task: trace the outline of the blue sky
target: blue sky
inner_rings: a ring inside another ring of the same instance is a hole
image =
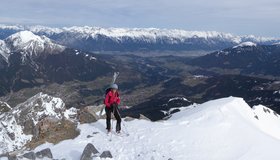
[[[5,24],[26,24],[30,25],[37,24],[51,26],[74,26],[72,25],[82,26],[86,25],[104,27],[145,27],[168,28],[173,28],[191,30],[203,30],[228,32],[240,35],[251,34],[263,36],[280,37],[280,0],[0,0],[0,23]]]

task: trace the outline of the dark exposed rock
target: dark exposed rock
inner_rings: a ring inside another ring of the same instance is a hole
[[[97,149],[90,143],[88,143],[85,148],[80,159],[81,160],[92,160],[92,157],[98,153],[99,153]]]
[[[87,138],[89,138],[94,137],[92,135],[88,135]]]
[[[4,112],[7,112],[11,110],[11,108],[7,103],[3,102],[0,101],[0,114]]]
[[[113,157],[110,151],[104,151],[100,156],[100,158],[113,158]]]
[[[8,160],[18,160],[17,156],[15,155],[8,155]]]
[[[8,135],[10,138],[10,139],[14,141],[15,139],[15,134],[13,133],[8,133]]]
[[[29,153],[25,153],[23,156],[23,157],[28,159],[31,160],[35,160],[36,158],[36,156],[34,152],[27,152]]]
[[[42,150],[38,152],[36,152],[36,157],[39,158],[53,158],[53,156],[51,151],[48,147],[47,149]]]

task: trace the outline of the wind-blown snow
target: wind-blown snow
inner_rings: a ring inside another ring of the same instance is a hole
[[[246,46],[252,47],[253,46],[257,46],[257,44],[252,42],[244,42],[238,45],[233,47],[233,48],[244,47],[248,47]]]
[[[172,98],[167,102],[170,102],[176,100],[181,100],[185,101],[190,102],[189,100],[183,97],[174,97],[176,98]]]
[[[10,49],[7,47],[6,43],[2,40],[0,40],[0,56],[2,56],[7,63],[8,61],[8,59],[10,55]]]
[[[280,120],[279,115],[275,114],[270,110],[270,112],[263,111],[267,107],[257,106],[252,109],[243,99],[239,98],[231,97],[208,102],[191,109],[189,108],[176,113],[168,121],[152,122],[145,120],[135,120],[128,122],[124,122],[123,131],[131,134],[127,137],[120,137],[113,134],[112,141],[109,141],[110,135],[106,135],[105,124],[105,120],[100,120],[96,123],[79,125],[82,134],[73,140],[66,140],[56,145],[46,144],[40,146],[35,150],[40,150],[50,146],[53,153],[54,157],[60,159],[64,158],[68,160],[79,160],[83,150],[87,143],[93,143],[99,151],[110,150],[115,160],[129,160],[133,159],[138,160],[149,159],[162,160],[171,158],[175,160],[215,160],[219,159],[226,160],[246,160],[250,159],[259,160],[267,159],[272,160],[278,160],[280,156],[278,149],[280,146]],[[88,134],[93,137],[87,138]],[[99,132],[96,134],[92,133]]]
[[[280,42],[276,43],[273,43],[273,45],[280,45]]]

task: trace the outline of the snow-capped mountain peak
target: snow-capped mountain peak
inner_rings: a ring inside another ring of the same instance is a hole
[[[273,43],[273,45],[280,45],[280,42],[276,43]]]
[[[11,41],[13,42],[13,46],[23,45],[32,41],[37,41],[41,43],[43,43],[44,42],[41,37],[34,34],[30,31],[21,31],[19,32],[18,32],[10,36],[5,40],[7,41]]]
[[[11,35],[4,40],[0,40],[0,54],[3,59],[8,63],[9,56],[10,56],[12,52],[17,52],[21,53],[24,57],[28,55],[29,56],[33,57],[34,56],[38,56],[42,54],[54,54],[62,52],[65,48],[66,47],[53,43],[48,37],[44,36],[39,36],[30,31],[21,31]]]
[[[59,52],[63,50],[64,48],[63,46],[53,43],[50,39],[44,36],[39,36],[34,34],[30,31],[21,31],[12,35],[5,39],[6,44],[10,47],[13,52],[23,52],[27,53],[32,56],[35,55],[39,55],[39,54],[48,52],[51,54],[55,52]]]

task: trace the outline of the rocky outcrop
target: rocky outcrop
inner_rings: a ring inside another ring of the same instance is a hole
[[[101,106],[88,106],[79,110],[78,113],[78,119],[81,124],[86,123],[90,123],[95,122],[99,119],[101,118],[105,118],[104,115],[100,115],[99,113],[100,113],[103,107],[103,105],[99,105]],[[102,111],[105,112],[105,111],[106,110]]]
[[[48,148],[43,150],[42,150],[38,152],[35,153],[37,154],[35,154],[37,158],[48,158],[52,159],[53,157],[51,150]]]
[[[113,158],[113,157],[110,151],[104,151],[100,156],[100,158]]]
[[[68,139],[72,139],[78,136],[79,135],[79,131],[76,129],[77,125],[73,122],[69,120],[61,120],[45,118],[36,125],[36,129],[38,130],[38,134],[37,137],[33,137],[33,139],[29,142],[28,142],[27,146],[32,149],[46,142],[52,143],[55,144],[59,143],[61,141]]]
[[[0,114],[6,112],[7,112],[11,110],[11,108],[7,103],[3,102],[0,101]]]
[[[71,120],[69,115],[74,111],[70,110],[67,110],[63,101],[59,98],[53,97],[42,93],[38,93],[38,94],[29,99],[25,102],[16,106],[16,107],[7,112],[0,115],[0,154],[20,149],[24,146],[28,147],[32,149],[43,143],[48,142],[56,144],[61,141],[66,139],[70,139],[74,138],[79,135],[79,131],[77,131],[77,124],[72,120]]]
[[[99,153],[97,149],[90,143],[88,144],[87,144],[81,156],[80,160],[92,160],[93,157],[96,156],[98,155],[95,155]]]
[[[36,160],[36,154],[33,152],[30,152],[26,153],[22,156],[25,158],[29,160]]]

